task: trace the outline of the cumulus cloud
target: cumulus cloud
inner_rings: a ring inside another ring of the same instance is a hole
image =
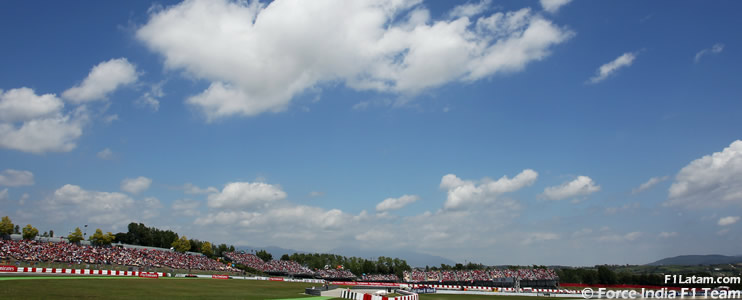
[[[66,184],[54,192],[45,202],[41,207],[49,213],[49,217],[55,221],[71,219],[81,219],[100,224],[106,224],[123,223],[131,220],[131,213],[130,209],[134,208],[135,201],[125,194],[116,192],[110,192],[88,191],[76,185]]]
[[[573,0],[540,0],[540,3],[544,10],[550,13],[556,13],[563,6],[571,2]]]
[[[102,62],[92,68],[87,77],[79,84],[63,92],[61,96],[74,103],[80,103],[106,99],[107,95],[121,86],[131,84],[137,81],[138,76],[135,66],[128,62],[127,58],[118,58]]]
[[[637,194],[647,190],[651,188],[657,184],[666,180],[669,179],[669,176],[664,176],[662,177],[654,177],[650,178],[647,182],[641,184],[639,187],[632,189],[632,194]]]
[[[171,206],[171,207],[175,215],[192,216],[196,216],[200,214],[198,209],[200,206],[200,202],[193,200],[187,199],[175,200]]]
[[[52,116],[59,112],[64,106],[63,102],[53,94],[36,95],[33,89],[25,87],[16,89],[12,89],[4,93],[0,89],[0,121],[11,123]]]
[[[0,190],[0,201],[4,201],[8,199],[8,188],[3,188],[5,189]]]
[[[276,201],[285,199],[287,195],[279,186],[269,184],[261,182],[234,182],[226,184],[221,192],[215,193],[208,196],[208,206],[214,208],[245,208],[264,207]]]
[[[480,205],[496,201],[499,195],[506,193],[513,192],[533,184],[538,179],[538,173],[530,169],[526,169],[512,179],[504,176],[495,181],[488,178],[484,178],[477,183],[473,181],[463,180],[452,174],[447,174],[441,179],[440,188],[447,189],[447,198],[444,204],[444,209],[461,209],[467,207],[470,209],[481,209]],[[515,208],[518,204],[503,199],[500,204],[506,207]]]
[[[62,110],[64,106],[63,102],[53,94],[37,95],[33,89],[22,87],[24,88],[12,89],[4,92],[0,89],[0,147],[38,154],[42,154],[46,152],[68,152],[76,147],[76,141],[82,134],[84,124],[89,120],[85,107],[80,107],[65,115]]]
[[[202,93],[189,97],[186,102],[201,111],[208,121],[231,116],[253,116],[267,112],[280,112],[287,108],[294,97],[320,85],[341,83],[354,90],[370,90],[399,95],[406,99],[420,92],[452,82],[477,80],[501,73],[520,71],[529,63],[546,58],[553,47],[571,38],[574,34],[526,8],[509,12],[498,12],[471,19],[467,17],[482,13],[488,2],[457,7],[451,15],[461,17],[445,20],[431,20],[429,11],[417,0],[357,1],[273,1],[266,4],[257,2],[189,0],[176,5],[153,11],[147,23],[137,30],[136,37],[150,49],[162,55],[167,69],[185,71],[190,77],[209,81],[210,85]]]
[[[121,190],[131,194],[138,194],[146,190],[151,186],[152,180],[146,177],[141,176],[136,178],[127,178],[122,181],[120,186]]]
[[[614,60],[601,66],[597,71],[595,76],[591,77],[589,80],[590,83],[597,83],[602,81],[618,71],[619,69],[631,66],[636,57],[636,53],[627,52],[623,54]]]
[[[567,198],[571,198],[581,196],[586,196],[596,192],[600,191],[601,187],[594,182],[589,176],[579,176],[575,179],[557,186],[548,187],[544,190],[543,194],[546,199],[555,200],[559,200]]]
[[[388,198],[377,204],[376,209],[378,211],[388,211],[397,210],[420,199],[420,197],[416,195],[404,195],[397,198]]]
[[[690,208],[713,207],[723,207],[733,205],[742,205],[742,140],[736,140],[720,152],[707,155],[693,161],[679,171],[669,189],[668,200],[663,203],[664,206],[680,206]]]
[[[97,157],[104,160],[109,160],[113,158],[113,151],[109,148],[105,148],[96,154]]]
[[[739,221],[741,217],[737,216],[728,216],[726,217],[720,218],[718,221],[718,225],[721,226],[726,226],[731,225]]]
[[[721,53],[724,49],[725,45],[721,43],[717,43],[710,48],[704,49],[700,51],[695,55],[694,62],[697,63],[700,61],[703,56],[710,54],[716,54]]]
[[[29,186],[34,184],[34,176],[32,172],[23,170],[6,169],[0,173],[0,186],[18,187],[21,186]]]

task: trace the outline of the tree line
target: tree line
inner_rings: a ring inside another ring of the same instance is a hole
[[[375,261],[357,257],[347,257],[333,254],[303,253],[293,253],[295,254],[282,256],[281,260],[291,260],[308,267],[312,269],[323,269],[326,267],[334,269],[340,266],[356,275],[369,274],[394,274],[401,278],[404,271],[410,271],[411,268],[406,261],[398,258],[393,258],[381,256]]]

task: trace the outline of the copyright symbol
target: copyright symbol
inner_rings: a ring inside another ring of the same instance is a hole
[[[588,299],[592,298],[594,291],[590,288],[584,288],[581,293],[583,297],[583,298]]]

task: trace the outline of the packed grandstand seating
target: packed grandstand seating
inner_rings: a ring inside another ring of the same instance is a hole
[[[55,243],[23,240],[19,241],[0,240],[0,258],[7,259],[11,258],[22,261],[47,262],[58,262],[74,264],[97,264],[120,265],[140,267],[165,267],[177,269],[187,269],[221,271],[240,271],[236,269],[201,255],[192,255],[175,252],[150,249],[133,249],[118,247],[107,247],[87,246],[61,242]]]
[[[102,247],[81,245],[63,242],[57,243],[24,240],[18,241],[0,239],[0,259],[13,259],[22,261],[47,262],[58,262],[74,264],[97,264],[120,265],[140,267],[164,267],[178,269],[184,269],[218,271],[240,271],[235,268],[202,255],[194,255],[151,249],[136,249],[117,247]],[[503,278],[516,278],[522,280],[559,280],[553,269],[511,269],[426,271],[414,268],[411,272],[405,271],[403,280],[409,282],[438,282],[491,281]],[[342,269],[318,269],[314,271],[293,261],[272,260],[266,263],[255,255],[228,251],[224,256],[235,263],[268,273],[281,273],[289,275],[311,275],[325,279],[354,279],[358,278],[351,271]],[[370,281],[399,281],[398,276],[391,274],[371,274],[362,276],[359,280]]]
[[[415,282],[440,281],[444,282],[449,281],[489,281],[501,278],[514,278],[522,280],[557,280],[558,278],[555,271],[551,269],[519,269],[515,270],[505,269],[497,269],[493,270],[472,270],[450,271],[432,271],[414,270],[410,272],[404,271],[404,281]]]
[[[291,274],[311,274],[313,273],[310,269],[300,265],[296,262],[292,261],[276,260],[272,260],[267,263],[267,267],[266,272],[277,272]]]
[[[315,271],[315,273],[318,277],[325,279],[344,278],[355,278],[358,276],[356,276],[351,272],[352,271],[340,269],[342,270],[332,269],[319,269]]]
[[[363,281],[371,281],[396,282],[399,280],[397,276],[393,274],[371,274],[369,275],[363,275],[361,279]]]
[[[236,252],[226,252],[222,254],[234,263],[241,264],[247,267],[252,268],[259,271],[265,272],[267,269],[266,263],[261,259],[257,256],[253,254],[248,254]]]

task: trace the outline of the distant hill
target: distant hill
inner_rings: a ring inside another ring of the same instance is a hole
[[[728,264],[733,264],[742,263],[742,256],[709,255],[683,255],[674,257],[666,258],[647,264],[652,266],[667,265],[705,265]]]

